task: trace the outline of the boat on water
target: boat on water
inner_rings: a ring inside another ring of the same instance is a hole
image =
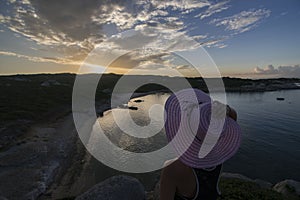
[[[137,110],[138,110],[138,107],[132,106],[128,106],[128,104],[122,104],[117,107],[123,109]]]
[[[140,103],[145,101],[144,100],[138,99],[133,101],[136,103]]]

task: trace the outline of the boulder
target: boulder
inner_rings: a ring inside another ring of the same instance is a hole
[[[293,180],[288,179],[278,183],[273,187],[273,191],[274,190],[280,193],[281,193],[285,196],[296,196],[300,197],[300,182]]]
[[[254,182],[260,186],[261,188],[270,189],[272,188],[272,183],[268,182],[264,180],[259,179],[255,179]]]
[[[222,178],[232,178],[239,179],[245,181],[252,182],[258,184],[261,188],[270,189],[272,188],[272,183],[259,179],[256,179],[254,180],[248,177],[241,174],[233,173],[227,173],[225,172],[221,174]]]
[[[44,81],[43,83],[39,84],[44,87],[48,87],[52,85],[60,85],[62,84],[55,80],[46,80],[48,81]]]
[[[253,180],[241,174],[233,173],[231,173],[223,172],[221,175],[222,178],[233,178],[242,180],[247,181],[253,182]]]
[[[136,179],[132,177],[121,175],[119,176],[114,176],[104,181],[97,184],[81,195],[76,198],[76,200],[121,200],[119,199],[126,200],[133,200],[131,199],[139,200],[143,200],[147,197],[145,197],[145,193],[144,186]]]

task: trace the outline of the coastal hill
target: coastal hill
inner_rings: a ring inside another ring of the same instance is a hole
[[[22,75],[0,76],[0,89],[1,95],[0,99],[1,105],[0,116],[1,122],[13,120],[36,120],[41,119],[56,110],[61,106],[70,108],[72,101],[72,94],[73,86],[76,74],[34,74],[32,75]],[[295,78],[291,79],[284,78],[274,79],[247,79],[222,77],[226,92],[259,92],[290,89],[300,89],[300,79]],[[139,93],[164,91],[162,92],[170,92],[167,88],[161,85],[155,83],[161,82],[165,85],[178,83],[182,78],[176,77],[141,75],[130,75],[128,80],[135,80],[131,82],[140,82],[142,83],[148,81],[153,84],[147,84],[137,89],[135,92]],[[103,74],[99,82],[96,93],[96,101],[109,98],[115,85],[122,76],[115,74]],[[208,90],[205,83],[206,80],[213,86],[217,79],[211,78],[206,79],[200,78],[187,78],[192,87],[201,89],[207,92]],[[132,87],[131,83],[127,85],[123,85],[123,92],[127,92]],[[99,74],[88,74],[79,76],[94,77],[99,77]],[[213,87],[214,92],[220,88]]]

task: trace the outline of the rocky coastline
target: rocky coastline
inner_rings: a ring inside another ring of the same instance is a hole
[[[65,115],[55,116],[46,123],[38,123],[31,127],[22,140],[19,140],[19,144],[0,154],[1,171],[0,178],[2,180],[0,184],[0,198],[5,199],[98,199],[111,194],[111,199],[119,199],[119,196],[114,197],[114,194],[121,194],[128,195],[128,191],[132,191],[132,187],[137,194],[133,194],[140,199],[146,199],[150,200],[159,199],[158,194],[158,185],[151,191],[145,191],[144,186],[137,180],[131,177],[121,177],[116,176],[95,185],[92,181],[89,183],[88,179],[93,179],[92,175],[87,173],[91,156],[86,150],[79,139],[74,126],[73,121],[72,114],[66,110]],[[299,199],[300,191],[300,183],[293,180],[287,180],[274,184],[261,180],[253,180],[240,174],[224,173],[222,175],[223,180],[229,187],[228,195],[232,195],[230,192],[230,184],[236,184],[235,182],[231,183],[226,183],[226,181],[231,180],[247,184],[250,183],[254,185],[257,190],[265,195],[275,195],[277,199]],[[103,104],[96,109],[100,114],[111,108],[108,104]],[[138,97],[146,94],[134,94],[133,97]],[[115,191],[120,189],[119,193]],[[86,184],[82,185],[83,181]],[[225,186],[225,191],[228,190]],[[117,184],[117,186],[112,185]]]
[[[61,75],[33,75],[27,76],[21,75],[0,77],[1,92],[7,96],[1,96],[1,104],[2,112],[0,124],[0,199],[85,199],[81,196],[96,186],[92,180],[94,175],[88,173],[90,165],[91,156],[86,150],[79,138],[75,128],[70,105],[74,75],[65,74]],[[243,183],[249,183],[258,185],[257,189],[261,188],[281,194],[283,199],[299,199],[299,182],[292,180],[287,180],[274,184],[259,180],[252,180],[241,175],[228,174],[224,173],[224,180],[234,179]],[[237,87],[239,80],[231,80],[226,83],[230,85],[226,90],[251,92],[284,89],[299,89],[298,80],[273,80],[269,83],[264,79],[264,85],[259,81],[251,81]],[[105,111],[111,109],[109,97],[112,90],[109,86],[100,90],[95,107],[98,116],[102,116]],[[164,88],[149,88],[143,89],[130,97],[134,98],[159,91],[168,92]],[[157,190],[149,191],[141,190],[141,186],[137,186],[139,192],[143,191],[147,199],[157,199]],[[128,177],[124,179],[124,184],[132,181],[137,185],[142,184]],[[100,184],[99,188],[103,187],[107,188],[107,184],[112,184],[111,179],[107,182]],[[237,182],[227,184],[227,191],[236,191],[229,187]],[[189,80],[195,84],[201,82],[198,78]],[[104,190],[92,190],[100,195]],[[120,98],[120,105],[126,103],[124,99]],[[282,84],[277,81],[282,81],[286,84]],[[91,114],[87,111],[86,115]]]
[[[221,188],[221,196],[219,199],[254,199],[291,200],[296,200],[300,198],[300,182],[292,180],[285,180],[274,185],[268,182],[261,180],[253,180],[245,176],[239,174],[223,173],[218,187]],[[153,191],[145,191],[143,184],[133,177],[122,175],[114,176],[103,181],[95,185],[85,192],[74,199],[77,200],[83,200],[87,199],[92,200],[102,199],[119,200],[119,199],[128,200],[134,199],[137,200],[159,200],[159,183],[157,183]]]

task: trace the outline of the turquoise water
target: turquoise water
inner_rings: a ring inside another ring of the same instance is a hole
[[[242,129],[243,138],[241,146],[237,154],[224,164],[224,171],[243,174],[254,179],[263,179],[275,183],[284,179],[294,179],[300,181],[300,120],[300,90],[286,90],[282,91],[255,93],[227,93],[227,100],[228,104],[235,108],[238,114],[238,122]],[[147,139],[138,139],[127,135],[117,126],[113,119],[111,111],[107,111],[103,117],[99,118],[99,121],[106,134],[112,142],[121,147],[128,150],[138,152],[146,152],[155,150],[163,147],[166,143],[165,133],[163,129],[156,135]],[[138,103],[131,100],[127,105],[138,107],[138,110],[130,110],[130,114],[136,124],[143,126],[148,125],[150,119],[148,113],[152,105],[157,104],[163,105],[170,94],[155,94],[137,98],[144,101]],[[97,181],[101,181],[106,177],[120,173],[104,166],[99,162],[94,160],[94,167]],[[148,188],[152,187],[154,182],[157,181],[159,172],[136,175]],[[158,116],[154,122],[158,127],[162,124]],[[117,108],[117,113],[122,116],[126,110]],[[275,99],[278,97],[284,97],[285,101],[279,101]],[[128,119],[124,118],[121,123],[126,124]]]

